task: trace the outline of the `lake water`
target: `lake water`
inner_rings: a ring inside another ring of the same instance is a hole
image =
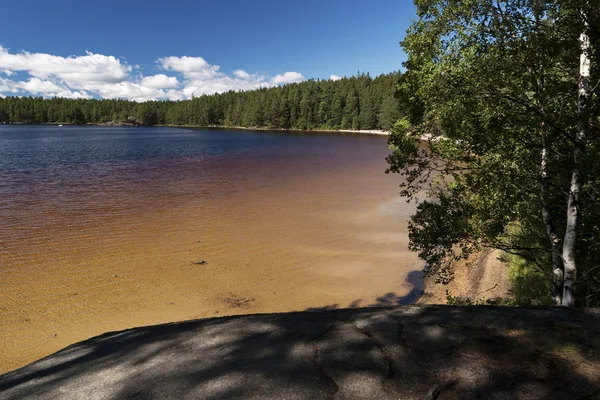
[[[401,303],[414,298],[415,286],[406,280],[410,273],[419,269],[418,258],[407,250],[406,219],[414,210],[397,196],[398,177],[385,175],[386,137],[317,133],[254,132],[241,130],[127,127],[0,125],[0,368],[0,372],[14,368],[75,342],[107,331],[179,320],[235,314]],[[201,266],[192,263],[200,259],[208,261]]]
[[[0,125],[0,216],[5,229],[11,228],[10,236],[31,236],[31,229],[54,224],[47,214],[69,217],[68,224],[89,224],[89,218],[110,218],[129,212],[147,203],[157,207],[174,205],[190,196],[208,199],[274,183],[278,180],[293,178],[284,173],[306,173],[308,169],[331,168],[330,158],[335,158],[336,164],[351,163],[356,155],[351,150],[357,146],[364,146],[365,156],[369,157],[369,150],[381,147],[381,138],[315,134],[288,134],[214,129],[210,130],[165,128],[73,126],[69,127],[18,125],[12,126]],[[34,224],[24,224],[23,217],[39,217]],[[298,171],[291,171],[294,164],[301,164]],[[186,183],[176,188],[172,187],[175,182]],[[168,184],[170,190],[161,190]],[[86,219],[78,219],[84,213]]]

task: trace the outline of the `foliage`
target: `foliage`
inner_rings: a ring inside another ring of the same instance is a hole
[[[0,98],[0,123],[105,123],[110,122],[148,125],[205,126],[233,126],[284,129],[389,129],[400,114],[399,103],[393,98],[400,73],[383,74],[373,79],[367,74],[360,74],[337,81],[325,80],[310,80],[300,83],[265,89],[243,92],[230,91],[222,94],[206,95],[183,101],[155,101],[140,103],[117,99],[97,100],[72,100],[60,98],[49,99],[28,97],[14,97]]]
[[[420,202],[410,224],[410,246],[428,263],[431,273],[443,272],[452,262],[484,247],[501,249],[540,271],[551,284],[555,263],[553,255],[561,251],[569,213],[566,200],[574,198],[570,186],[574,170],[584,171],[585,182],[577,206],[579,238],[576,249],[578,276],[576,289],[578,305],[600,305],[600,268],[594,269],[600,256],[598,241],[600,209],[595,205],[600,177],[598,139],[599,108],[596,103],[598,85],[593,86],[585,105],[585,116],[581,111],[580,79],[581,33],[589,31],[591,50],[586,55],[592,62],[592,76],[598,78],[600,29],[599,1],[547,1],[535,0],[501,1],[473,0],[460,2],[444,0],[416,0],[419,20],[414,22],[402,44],[408,56],[399,86],[399,96],[405,117],[394,126],[390,140],[389,171],[406,177],[399,190],[403,197]],[[520,282],[533,285],[533,277],[521,269]],[[587,142],[578,140],[582,125],[589,132]],[[583,161],[573,162],[575,152],[583,149]],[[558,232],[556,241],[550,239],[549,231]],[[423,200],[423,190],[430,196]]]

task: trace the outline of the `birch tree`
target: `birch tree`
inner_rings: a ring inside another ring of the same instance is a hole
[[[577,270],[576,251],[581,221],[581,196],[585,171],[585,162],[584,157],[586,149],[587,133],[591,122],[589,112],[591,63],[589,25],[587,18],[589,14],[589,6],[586,4],[577,9],[583,25],[579,39],[581,51],[580,57],[577,112],[577,130],[574,143],[574,160],[568,198],[566,231],[564,237],[563,256],[565,273],[564,274],[564,287],[562,305],[570,307],[574,306],[574,288]]]

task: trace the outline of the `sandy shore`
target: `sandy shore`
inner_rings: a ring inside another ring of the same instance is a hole
[[[333,130],[311,129],[313,130],[289,129],[281,129],[261,127],[225,126],[211,126],[203,127],[199,126],[177,125],[154,125],[158,127],[169,127],[192,128],[207,128],[230,129],[257,131],[270,131],[293,132],[319,132],[324,133],[328,132],[335,133],[345,133],[364,134],[389,136],[391,132],[383,130],[351,130],[347,129]],[[108,122],[104,123],[91,123],[86,125],[113,127],[128,127],[139,126],[132,123],[123,123]],[[42,125],[64,125],[62,126],[76,125],[66,122],[54,122],[52,123],[45,123]],[[13,122],[13,124],[25,124],[20,122]],[[430,138],[424,135],[423,140],[429,139]]]
[[[91,189],[61,200],[59,204],[83,205],[68,212],[60,207],[35,212],[25,203],[12,220],[18,230],[0,232],[0,281],[0,373],[16,368],[66,346],[104,332],[168,322],[227,315],[402,303],[415,287],[406,281],[410,272],[421,269],[416,255],[407,251],[406,219],[414,210],[397,196],[398,177],[384,174],[387,149],[384,139],[356,138],[362,143],[354,148],[334,148],[335,154],[308,154],[299,160],[286,156],[256,159],[249,158],[217,165],[214,180],[207,183],[197,178],[206,172],[206,165],[149,165],[157,176],[117,187]],[[204,265],[193,264],[200,259],[207,261]],[[113,192],[103,198],[106,189]]]
[[[363,134],[382,135],[388,136],[390,135],[390,131],[376,130],[341,130],[338,132],[358,133]]]
[[[257,130],[270,131],[293,132],[318,132],[325,133],[329,132],[334,133],[346,133],[361,134],[380,135],[389,136],[391,132],[382,130],[330,130],[316,129],[309,130],[291,129],[279,129],[259,127],[244,127],[240,126],[226,127],[215,126],[209,128],[225,128],[230,129],[251,130],[255,131]]]
[[[158,127],[170,127],[193,128],[208,128],[229,129],[233,129],[257,131],[271,131],[294,132],[318,132],[347,133],[364,134],[389,136],[391,132],[383,130],[354,130],[348,129],[332,130],[314,129],[310,130],[292,129],[283,129],[260,127],[227,126],[207,126],[207,127],[187,125],[154,125]],[[113,127],[125,127],[142,126],[131,123],[125,123],[107,122],[105,123],[89,123],[84,125],[87,125]],[[77,126],[76,124],[72,124],[68,122],[54,122],[50,123],[44,123],[41,125],[56,125],[71,126],[69,125]],[[18,125],[19,124],[27,124],[22,122],[13,122],[12,124]],[[428,140],[429,136],[424,136],[422,140]]]

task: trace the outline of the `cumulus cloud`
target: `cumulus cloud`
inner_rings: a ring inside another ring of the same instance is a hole
[[[205,94],[221,93],[233,90],[249,90],[267,87],[287,83],[298,82],[304,79],[302,75],[296,72],[286,72],[285,74],[275,76],[270,82],[263,76],[249,73],[240,69],[233,71],[233,77],[221,72],[219,65],[211,65],[203,57],[187,57],[189,56],[177,57],[171,56],[158,59],[157,62],[163,70],[181,73],[185,79],[183,90],[182,90],[184,97],[188,98]]]
[[[172,56],[164,58],[159,58],[158,62],[165,71],[172,71],[182,73],[185,78],[196,79],[210,79],[218,75],[219,66],[209,64],[201,57],[187,57],[189,56],[177,57]]]
[[[132,82],[127,81],[118,83],[100,86],[96,90],[102,98],[125,98],[137,101],[147,101],[165,97],[165,92],[160,89],[145,87],[139,84]]]
[[[282,74],[277,75],[271,80],[274,85],[279,85],[283,84],[296,83],[301,81],[305,79],[304,78],[300,73],[291,71],[292,72],[286,72]]]
[[[334,74],[331,74],[329,78],[329,79],[333,81],[337,81],[343,79],[339,76]]]
[[[25,82],[18,82],[16,86],[33,94],[44,93],[54,93],[59,92],[65,89],[48,80],[43,80],[34,77],[29,79],[29,81]]]
[[[0,77],[0,95],[41,95],[46,97],[89,98],[93,97],[106,98],[121,98],[139,101],[164,99],[179,100],[201,95],[226,92],[232,90],[249,90],[302,81],[304,77],[299,72],[285,72],[270,79],[262,75],[249,73],[241,69],[236,70],[231,74],[222,73],[219,66],[208,63],[204,58],[187,56],[178,57],[172,56],[157,59],[158,68],[166,72],[143,77],[140,65],[131,66],[117,57],[86,52],[85,55],[64,57],[43,53],[30,53],[25,51],[18,53],[12,53],[0,45],[0,72],[9,78],[19,72],[28,74],[28,80],[21,81]],[[138,77],[131,76],[133,70],[137,70]]]
[[[145,77],[141,80],[140,85],[149,88],[161,89],[170,88],[174,88],[179,86],[179,82],[176,77],[170,77],[163,74],[158,74],[151,76]]]
[[[11,95],[24,95],[29,94],[38,95],[42,95],[46,97],[60,97],[77,99],[78,98],[93,98],[90,94],[84,91],[74,91],[62,85],[57,84],[48,80],[42,80],[38,78],[31,78],[27,81],[16,81],[0,78],[0,92],[8,93]]]
[[[0,69],[12,72],[25,71],[33,77],[44,79],[54,78],[63,82],[72,87],[84,87],[89,84],[120,82],[128,78],[131,67],[112,56],[106,56],[89,52],[84,56],[61,57],[43,53],[34,53],[24,52],[16,54],[12,54],[0,45]]]
[[[233,70],[233,75],[240,79],[248,80],[251,77],[250,74],[243,70],[235,70],[234,72]]]
[[[0,78],[0,93],[3,92],[10,92],[14,93],[18,92],[18,90],[15,85],[17,83],[13,81],[8,79]]]

